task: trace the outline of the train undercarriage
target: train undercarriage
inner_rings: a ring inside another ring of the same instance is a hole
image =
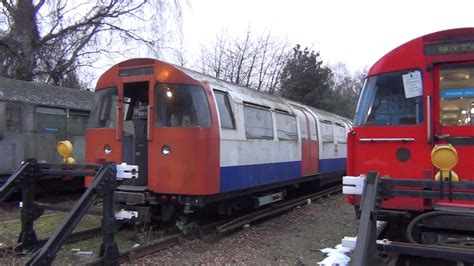
[[[274,202],[279,201],[305,190],[318,188],[320,186],[340,181],[345,172],[341,171],[328,174],[323,174],[305,177],[294,180],[261,186],[253,188],[218,194],[203,196],[181,195],[175,195],[154,193],[145,186],[137,186],[123,185],[118,187],[114,196],[119,208],[138,212],[139,221],[145,222],[154,221],[170,221],[173,217],[181,215],[188,215],[201,210],[207,211],[221,215],[230,215],[235,211],[250,208],[258,208]]]

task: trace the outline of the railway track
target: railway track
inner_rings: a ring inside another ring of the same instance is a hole
[[[211,222],[207,224],[199,226],[186,233],[172,233],[143,245],[138,246],[120,253],[119,263],[134,263],[137,259],[180,244],[186,239],[193,238],[199,238],[207,235],[216,234],[223,236],[239,229],[245,226],[289,211],[297,207],[330,195],[340,193],[342,186],[338,186],[325,189],[316,193],[308,194],[282,202],[275,203],[265,208],[249,213],[244,214],[240,216],[229,219]],[[99,227],[73,233],[65,243],[72,243],[81,241],[101,235],[101,228]],[[16,246],[9,246],[0,249],[0,257],[15,255],[25,255],[16,251]],[[103,259],[99,258],[87,263],[87,265],[102,265]],[[48,239],[43,239],[38,241],[38,247],[47,242]],[[124,226],[123,229],[130,228],[130,226]]]
[[[87,239],[92,238],[101,234],[101,227],[95,227],[97,228],[93,228],[76,232],[70,235],[67,239],[65,243],[72,243],[80,241]],[[13,246],[9,246],[1,248],[0,249],[0,258],[5,257],[3,256],[20,255],[25,255],[21,252],[17,250],[17,245],[11,245]],[[50,238],[47,238],[43,239],[39,239],[37,242],[37,248],[39,248],[46,243],[49,239]]]
[[[182,243],[185,238],[201,237],[207,235],[215,233],[223,235],[239,229],[246,225],[280,214],[284,213],[298,206],[308,204],[308,200],[312,201],[331,195],[339,193],[342,188],[341,184],[337,186],[314,193],[269,206],[269,207],[235,218],[227,220],[210,223],[199,227],[186,234],[181,233],[177,233],[157,239],[151,242],[120,253],[119,263],[133,263],[140,258]],[[102,265],[102,259],[100,258],[86,264],[90,266]]]

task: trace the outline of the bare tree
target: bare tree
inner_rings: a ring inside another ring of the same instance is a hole
[[[354,117],[354,114],[357,103],[363,84],[365,78],[367,73],[367,69],[357,71],[353,74],[349,71],[344,63],[339,62],[331,67],[332,73],[332,77],[333,89],[336,94],[338,98],[337,105],[341,106],[338,110],[340,114],[350,118]]]
[[[164,36],[156,33],[145,34],[144,26],[148,20],[156,24],[152,27],[155,31],[164,30],[164,26],[156,19],[160,12],[172,8],[177,9],[176,18],[181,19],[181,8],[178,0],[160,0],[156,1],[138,0],[125,1],[119,0],[97,0],[93,2],[84,0],[80,1],[57,0],[53,1],[37,0],[1,0],[0,25],[0,75],[25,80],[36,80],[43,81],[58,85],[78,86],[79,80],[76,71],[79,67],[90,66],[101,55],[109,56],[126,51],[126,46],[116,45],[125,42],[129,46],[132,42],[144,44],[155,49],[157,44]]]
[[[227,36],[225,32],[221,32],[216,38],[215,42],[211,46],[214,48],[208,50],[202,49],[199,65],[202,72],[207,73],[217,78],[255,89],[265,91],[272,93],[279,89],[279,76],[287,59],[290,54],[291,50],[286,40],[281,40],[272,36],[270,32],[264,32],[258,35],[254,35],[249,27],[243,38],[232,38]]]

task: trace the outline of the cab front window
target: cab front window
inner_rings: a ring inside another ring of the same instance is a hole
[[[420,71],[416,70],[403,71],[378,75],[370,77],[366,80],[357,108],[355,118],[355,126],[381,126],[404,125],[415,125],[423,122],[423,109],[422,104],[423,85]]]
[[[113,88],[100,89],[95,92],[90,118],[88,124],[88,128],[115,128],[116,122],[117,98],[117,88],[113,87]]]
[[[440,68],[439,82],[440,86],[440,124],[446,126],[470,126],[474,125],[474,66],[443,67]]]
[[[211,118],[209,106],[207,98],[203,88],[198,86],[190,85],[169,84],[169,85],[162,84],[157,86],[155,97],[156,110],[155,117],[155,124],[159,127],[211,127]]]

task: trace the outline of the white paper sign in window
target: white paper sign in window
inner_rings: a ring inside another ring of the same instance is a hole
[[[411,98],[415,97],[422,96],[423,92],[423,86],[422,82],[421,73],[420,71],[414,71],[406,74],[402,75],[403,80],[403,84],[406,98]]]

